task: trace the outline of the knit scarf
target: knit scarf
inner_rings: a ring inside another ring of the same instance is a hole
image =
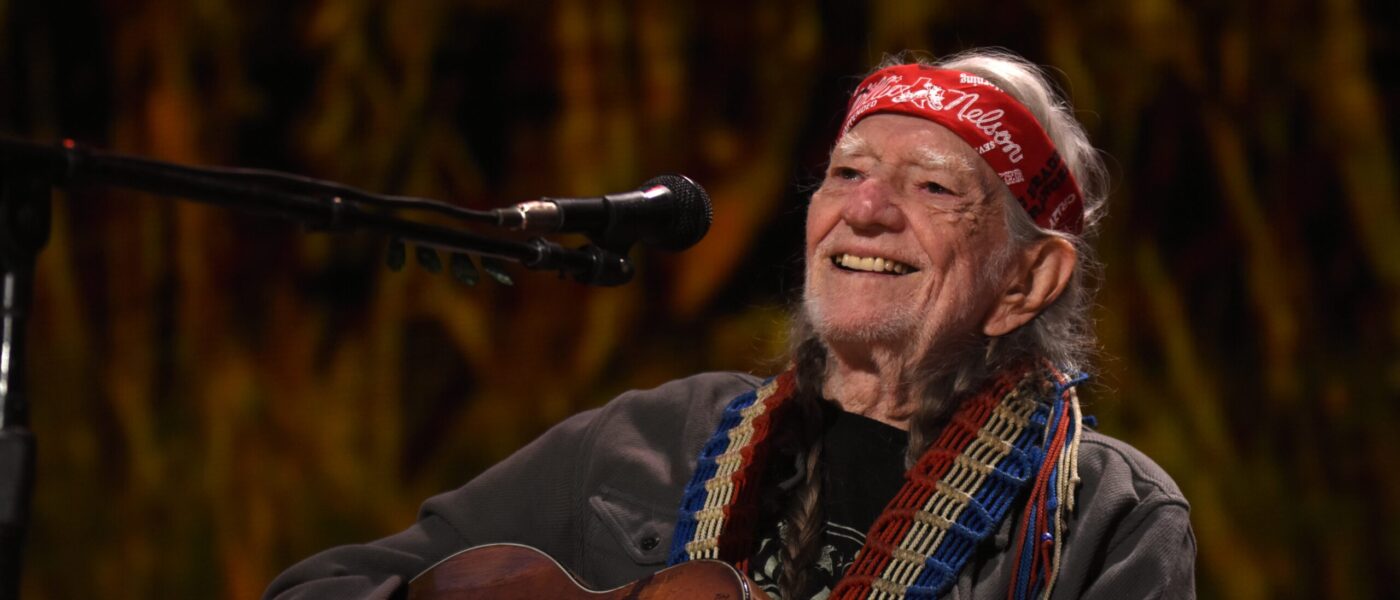
[[[979,392],[962,401],[941,434],[905,476],[905,483],[874,523],[859,554],[830,595],[834,599],[881,598],[937,598],[951,587],[978,545],[1000,526],[1014,500],[1030,487],[1017,534],[1009,599],[1049,598],[1058,572],[1067,510],[1073,510],[1082,416],[1074,389],[1086,376],[1067,376],[1051,368],[1002,372]],[[747,572],[757,527],[758,497],[776,423],[781,422],[794,404],[795,373],[790,369],[729,403],[714,434],[703,448],[694,474],[685,490],[670,556],[671,565],[695,559],[722,559]]]

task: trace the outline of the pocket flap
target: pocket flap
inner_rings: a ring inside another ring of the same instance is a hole
[[[631,558],[639,565],[653,565],[665,563],[669,550],[671,534],[674,527],[675,507],[664,509],[650,505],[639,499],[603,485],[598,493],[589,499],[590,506]]]

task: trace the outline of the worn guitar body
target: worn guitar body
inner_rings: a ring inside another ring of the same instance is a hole
[[[409,600],[472,600],[476,599],[515,600],[557,599],[566,600],[671,600],[690,599],[721,600],[768,600],[767,595],[728,563],[704,560],[690,562],[660,571],[637,581],[611,590],[593,591],[584,588],[559,564],[541,551],[527,546],[511,544],[494,544],[467,549],[443,560],[411,581],[408,596]]]

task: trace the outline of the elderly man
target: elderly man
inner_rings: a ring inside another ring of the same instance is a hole
[[[539,547],[596,587],[614,587],[674,564],[707,557],[732,563],[774,598],[875,598],[1193,597],[1195,548],[1185,499],[1170,478],[1141,452],[1084,427],[1075,388],[1093,339],[1087,314],[1093,266],[1086,240],[1101,212],[1106,184],[1102,163],[1070,112],[1035,66],[1003,53],[968,52],[934,66],[897,64],[878,69],[855,89],[823,183],[812,197],[806,225],[806,283],[790,370],[766,381],[743,374],[704,374],[621,396],[600,409],[578,414],[456,491],[429,499],[412,529],[370,544],[332,549],[295,566],[273,583],[269,597],[392,597],[412,577],[459,549],[495,542],[515,542]]]

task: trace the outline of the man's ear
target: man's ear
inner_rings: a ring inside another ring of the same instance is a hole
[[[1066,288],[1073,274],[1077,261],[1077,253],[1072,244],[1063,238],[1051,236],[1038,241],[1012,261],[1010,278],[983,325],[983,334],[994,337],[1005,335],[1022,326],[1052,304]]]

